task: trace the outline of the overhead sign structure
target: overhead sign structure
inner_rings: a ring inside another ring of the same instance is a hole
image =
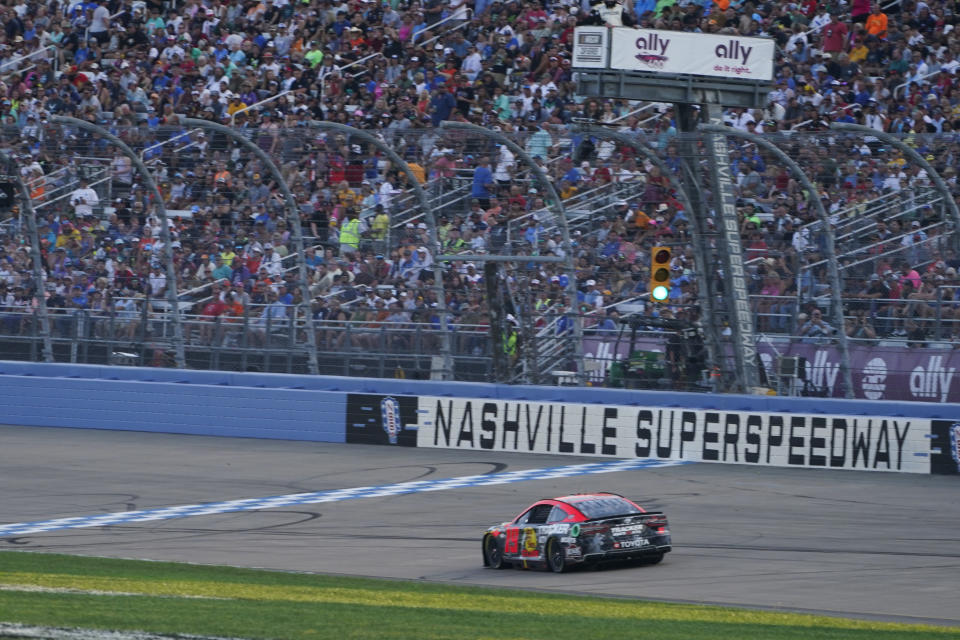
[[[773,79],[775,47],[775,41],[771,39],[631,28],[580,27],[575,30],[573,67],[577,68],[604,69],[627,71],[642,71],[668,74],[705,76],[729,79],[769,81]],[[600,50],[608,43],[609,55]]]
[[[604,27],[589,26],[575,28],[573,50],[573,68],[607,69],[609,60],[609,33],[611,29]]]

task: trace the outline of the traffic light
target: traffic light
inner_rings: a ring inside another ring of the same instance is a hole
[[[667,247],[654,247],[651,251],[651,262],[649,288],[651,300],[656,301],[664,301],[669,297],[671,272],[670,270],[671,254],[671,249]]]

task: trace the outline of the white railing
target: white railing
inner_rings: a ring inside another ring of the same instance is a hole
[[[197,294],[205,291],[221,281],[219,280],[212,280],[191,289],[184,291],[178,291],[178,299]],[[297,262],[291,266],[284,266],[283,263],[293,260],[300,254],[291,251],[288,255],[281,258],[282,273],[285,274],[298,268]],[[194,301],[189,301],[188,304],[193,305],[206,302],[212,299],[212,294],[205,297]],[[305,252],[308,248],[317,251],[323,251],[324,247],[320,244],[305,247]],[[215,254],[211,254],[211,262],[215,258]],[[185,304],[182,299],[179,304]]]
[[[48,46],[38,49],[0,64],[0,75],[17,72],[17,68],[7,71],[8,67],[16,65],[24,61],[35,57],[39,54],[45,54],[52,50],[52,55],[44,59],[53,60],[54,68],[56,72],[56,64],[58,60],[56,45],[48,45]]]
[[[110,27],[114,19],[126,12],[127,10],[123,9],[108,17],[109,22],[108,23],[108,27]],[[85,35],[84,33],[85,40],[89,41],[90,35],[90,28],[88,25],[85,30]]]
[[[630,117],[646,111],[651,109],[655,107],[657,103],[651,102],[639,108],[617,117],[610,121],[602,124],[611,125],[623,121]]]
[[[433,31],[439,26],[449,22],[458,21],[458,24],[442,33],[438,34],[423,42],[421,46],[424,46],[447,34],[451,33],[464,25],[469,23],[472,15],[472,10],[467,9],[467,19],[456,16],[456,14],[451,15],[431,25],[424,29],[413,34],[410,42],[415,43],[418,36]]]
[[[895,87],[892,94],[894,98],[897,98],[899,93],[913,82],[917,82],[917,80],[909,80]],[[920,76],[919,81],[926,79],[941,73],[940,69]]]
[[[379,52],[376,52],[343,66],[338,69],[342,77],[345,70],[365,63],[372,59],[379,57],[382,57],[383,54]]]
[[[34,210],[37,211],[42,208],[63,200],[70,198],[75,190],[70,188],[76,183],[67,183],[56,188],[63,188],[68,190],[58,196],[48,199],[48,194],[45,195],[43,200],[33,205]],[[102,184],[106,184],[112,181],[112,177],[109,175],[109,171],[105,166],[100,173],[101,177],[88,177],[88,188],[94,188]],[[102,206],[108,201],[102,200],[99,206]]]
[[[259,109],[260,106],[274,101],[293,93],[293,90],[287,90],[275,95],[243,108],[236,111],[230,116],[231,120],[231,126],[233,126],[237,115],[254,109]]]
[[[339,74],[341,78],[345,77],[344,71],[352,67],[365,63],[370,60],[377,57],[382,57],[383,53],[377,52],[364,57],[341,67],[336,67],[335,70],[323,75],[320,81],[320,100],[322,104],[325,95],[326,83],[330,76],[335,72]],[[362,75],[362,73],[358,73],[354,75],[356,76]]]
[[[198,128],[181,134],[176,135],[164,141],[146,147],[139,153],[141,161],[147,157],[147,153],[151,151],[172,143],[180,141],[190,141],[182,147],[177,147],[176,152],[182,151],[196,143],[191,138],[192,134],[203,131]]]

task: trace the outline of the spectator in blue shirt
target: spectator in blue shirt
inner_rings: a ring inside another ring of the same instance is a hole
[[[448,119],[456,105],[456,100],[454,96],[441,85],[440,87],[435,90],[434,95],[430,102],[431,114],[431,120],[434,127],[437,127],[442,122]]]
[[[481,156],[474,171],[472,184],[471,197],[478,199],[482,208],[489,208],[491,194],[490,190],[494,185],[494,181],[492,172],[489,167],[490,162],[488,157]]]

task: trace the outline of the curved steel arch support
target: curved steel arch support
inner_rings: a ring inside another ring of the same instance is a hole
[[[31,247],[32,273],[36,288],[37,308],[40,334],[43,342],[42,353],[44,362],[54,362],[49,314],[46,301],[45,280],[45,272],[43,268],[36,215],[31,199],[30,192],[23,180],[16,162],[5,152],[0,152],[0,160],[13,169],[12,173],[15,178],[23,205],[20,211],[21,217],[26,221]]]
[[[704,131],[746,139],[778,157],[798,178],[807,191],[819,218],[824,227],[829,278],[831,282],[831,301],[833,320],[838,332],[837,336],[841,354],[841,374],[845,389],[845,398],[854,398],[848,340],[846,335],[841,294],[842,284],[838,267],[835,245],[835,239],[829,216],[823,206],[816,188],[799,165],[778,147],[760,135],[738,130],[731,127],[707,124],[701,124],[699,128]]]
[[[173,253],[165,204],[151,173],[142,160],[125,142],[103,127],[76,118],[65,116],[51,116],[53,122],[69,125],[100,135],[120,149],[131,161],[133,165],[140,173],[147,187],[154,197],[161,224],[161,239],[164,245],[164,257],[166,261],[167,299],[171,316],[174,335],[173,339],[175,355],[175,364],[177,368],[185,368],[184,340],[179,308],[177,288],[177,275],[173,259]]]
[[[681,182],[652,148],[627,134],[596,125],[574,125],[572,129],[593,136],[613,140],[630,147],[660,169],[662,175],[667,178],[686,210],[693,217],[698,215],[693,209],[691,199]],[[698,263],[704,266],[697,270],[698,289],[705,293],[697,298],[703,314],[704,322],[705,343],[708,354],[707,368],[711,370],[719,364],[720,342],[716,331],[717,327],[713,320],[713,301],[709,293],[708,275],[706,271],[706,258],[697,254]],[[700,233],[701,226],[697,224],[692,226],[695,233]]]
[[[247,150],[252,152],[268,169],[281,190],[288,208],[288,216],[294,237],[294,241],[299,258],[297,262],[299,283],[303,302],[307,306],[305,316],[308,365],[309,371],[312,375],[317,375],[319,371],[313,318],[311,293],[307,281],[306,266],[304,260],[304,244],[299,212],[294,198],[279,169],[270,157],[257,145],[228,126],[206,120],[182,117],[181,122],[188,126],[207,129],[222,134],[239,143]]]
[[[433,267],[434,277],[434,285],[437,295],[437,310],[440,321],[441,332],[439,349],[442,362],[441,379],[446,380],[453,380],[454,367],[453,363],[450,332],[443,275],[443,268],[439,259],[442,252],[434,212],[429,203],[429,199],[409,165],[388,145],[384,141],[365,131],[341,124],[323,121],[311,121],[310,126],[316,129],[333,132],[356,137],[373,145],[387,155],[393,164],[401,168],[407,176],[424,213],[434,259]]]
[[[559,213],[559,224],[563,238],[564,260],[564,268],[568,270],[567,296],[571,299],[567,315],[573,327],[574,337],[575,361],[577,382],[581,386],[585,384],[585,369],[583,359],[583,327],[581,318],[576,312],[577,296],[576,272],[573,257],[572,246],[566,213],[562,201],[549,178],[524,149],[502,133],[467,122],[445,121],[440,124],[440,129],[467,131],[494,140],[506,146],[518,157],[525,162],[554,203]]]

